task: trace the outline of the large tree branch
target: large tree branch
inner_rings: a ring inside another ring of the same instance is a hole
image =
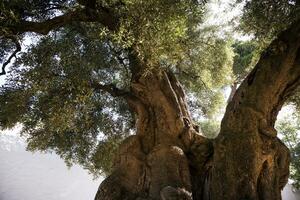
[[[113,12],[105,8],[89,9],[83,9],[81,8],[74,11],[68,12],[60,16],[55,17],[51,19],[40,22],[28,21],[22,20],[19,22],[8,27],[14,35],[21,34],[27,32],[33,32],[45,35],[49,33],[49,31],[56,29],[73,22],[98,22],[109,29],[113,31],[117,29],[119,21],[117,17],[115,16]]]

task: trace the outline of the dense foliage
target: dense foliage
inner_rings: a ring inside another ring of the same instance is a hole
[[[288,27],[292,22],[296,21],[300,17],[299,13],[299,7],[300,3],[299,0],[291,0],[287,1],[277,0],[250,0],[252,1],[237,0],[237,2],[241,2],[245,3],[245,4],[241,21],[241,29],[248,34],[251,33],[255,34],[255,36],[261,40],[261,43],[268,42],[282,30]]]
[[[258,50],[257,44],[252,41],[241,42],[239,41],[232,45],[235,54],[234,56],[234,60],[232,70],[233,68],[233,73],[235,76],[235,80],[237,83],[241,83],[255,65],[257,61],[258,53],[257,54]]]
[[[193,1],[127,1],[97,1],[96,6],[99,10],[105,8],[119,17],[119,28],[113,31],[99,23],[73,22],[61,28],[53,30],[47,36],[22,34],[13,35],[21,43],[24,39],[33,41],[18,57],[10,68],[5,85],[1,87],[0,101],[1,105],[0,116],[0,124],[2,128],[10,128],[20,122],[23,126],[22,134],[26,136],[29,150],[54,151],[66,160],[68,164],[77,163],[82,165],[95,174],[102,172],[108,173],[111,168],[114,153],[120,141],[125,137],[134,132],[134,117],[121,97],[116,98],[108,92],[94,87],[94,83],[100,84],[106,87],[112,86],[126,91],[131,77],[129,55],[133,47],[145,61],[149,68],[162,68],[172,70],[181,80],[189,96],[193,96],[192,109],[198,110],[198,115],[205,116],[211,115],[219,109],[223,101],[220,87],[229,82],[229,76],[231,72],[232,53],[229,43],[215,35],[216,27],[201,26],[204,11],[204,3]],[[13,25],[23,21],[42,21],[84,7],[83,3],[79,1],[36,1],[33,5],[27,0],[15,0],[1,5],[4,12],[1,17],[1,29],[4,33],[1,42],[8,44],[1,47],[3,60],[13,51],[14,45],[11,40],[14,29]]]

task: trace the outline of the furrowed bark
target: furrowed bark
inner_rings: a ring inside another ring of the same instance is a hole
[[[212,200],[281,200],[281,191],[287,182],[289,173],[289,151],[285,145],[277,137],[277,133],[274,127],[277,115],[283,104],[287,98],[297,87],[300,83],[300,20],[285,31],[274,41],[271,44],[261,57],[256,67],[243,82],[227,107],[225,115],[222,121],[220,134],[214,143],[214,153],[210,194]]]
[[[191,118],[186,105],[184,92],[180,84],[172,73],[160,70],[153,70],[145,75],[141,72],[146,69],[137,65],[143,64],[133,55],[132,61],[136,65],[131,69],[136,71],[132,79],[130,94],[126,98],[130,106],[136,114],[136,134],[128,138],[121,144],[120,149],[115,161],[114,171],[100,186],[96,196],[94,200],[122,200],[126,199],[130,200],[143,199],[200,199],[193,195],[203,196],[203,187],[209,167],[209,159],[212,154],[212,143],[200,135],[197,128],[192,122]],[[191,177],[192,173],[196,177]]]

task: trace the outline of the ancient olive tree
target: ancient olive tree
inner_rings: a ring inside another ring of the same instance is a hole
[[[187,96],[195,100],[203,115],[216,107],[215,103],[220,96],[220,87],[228,83],[228,78],[230,74],[232,53],[227,43],[215,33],[215,27],[203,26],[206,1],[136,0],[111,0],[69,1],[63,0],[41,1],[19,0],[9,1],[1,0],[0,23],[2,74],[9,70],[6,83],[1,89],[0,100],[0,124],[2,128],[9,128],[20,122],[23,127],[22,133],[27,136],[29,150],[55,151],[69,163],[78,163],[93,172],[105,172],[109,175],[101,184],[95,198],[96,200],[153,199],[211,199],[216,200],[267,199],[281,199],[280,191],[286,183],[289,172],[289,151],[277,137],[274,125],[277,114],[284,102],[293,94],[300,82],[300,34],[300,20],[295,20],[287,25],[286,30],[280,33],[264,52],[254,68],[241,84],[229,104],[223,119],[219,136],[213,141],[202,136],[198,126],[194,123],[187,104]],[[8,65],[21,48],[21,42],[29,38],[32,40],[30,46],[20,54],[8,70]],[[291,1],[291,10],[298,6],[296,2]]]

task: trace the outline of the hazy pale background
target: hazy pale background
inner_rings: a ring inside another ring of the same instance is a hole
[[[51,154],[32,153],[25,150],[25,145],[24,140],[19,137],[12,131],[8,131],[5,133],[0,133],[0,200],[92,200],[101,181],[101,179],[95,180],[84,170],[81,167],[77,166],[68,169],[65,164],[57,155]]]

